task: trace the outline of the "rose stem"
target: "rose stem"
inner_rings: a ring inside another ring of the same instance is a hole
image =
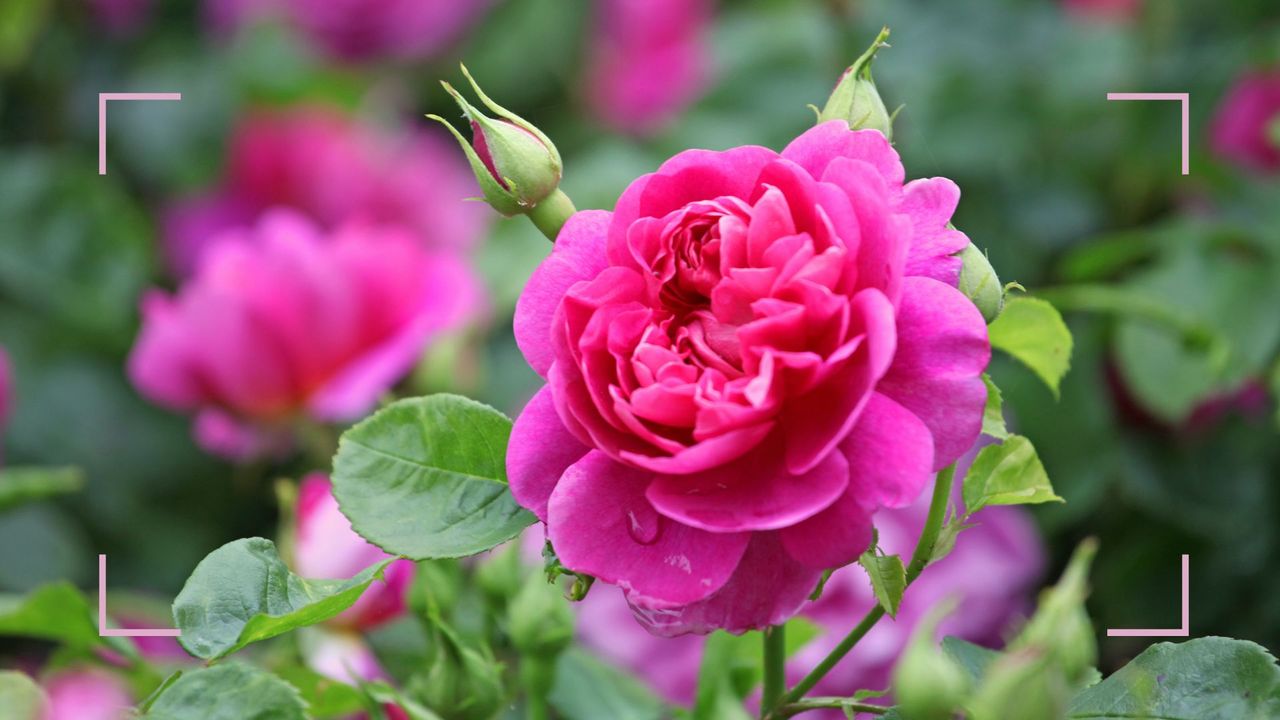
[[[954,463],[938,473],[925,525],[906,571],[906,581],[907,587],[918,577],[930,560],[945,517],[951,491],[955,470]],[[883,607],[878,604],[869,611],[852,631],[807,675],[793,688],[782,697],[781,703],[788,704],[797,702],[823,678],[839,661],[843,659],[879,620],[885,613]]]
[[[888,711],[887,707],[854,701],[849,698],[839,697],[829,698],[820,697],[816,698],[807,698],[781,706],[776,710],[776,715],[783,718],[788,718],[807,711],[827,708],[848,710],[858,713],[863,713],[875,715],[885,715]]]
[[[569,217],[575,213],[576,209],[572,201],[564,192],[557,188],[554,192],[527,212],[527,216],[534,224],[548,239],[554,243],[562,227]]]
[[[785,689],[785,625],[774,625],[763,630],[763,667],[764,673],[761,712],[763,718],[778,702]]]

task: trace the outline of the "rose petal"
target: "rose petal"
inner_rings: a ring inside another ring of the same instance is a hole
[[[517,344],[530,366],[541,376],[546,376],[554,357],[551,341],[551,326],[561,299],[574,283],[593,278],[605,268],[604,244],[612,213],[604,211],[589,210],[576,213],[568,219],[558,235],[552,252],[531,275],[516,305],[513,325]]]
[[[506,464],[509,486],[517,502],[532,511],[543,522],[547,522],[547,503],[556,485],[567,468],[581,458],[590,450],[568,431],[556,411],[550,387],[544,386],[529,401],[514,423],[508,445]]]
[[[928,426],[916,415],[886,395],[877,392],[872,394],[856,426],[840,447],[850,465],[850,486],[847,493],[855,495],[866,504],[895,508],[908,505],[916,500],[933,475],[934,439]]]
[[[905,178],[905,172],[899,157],[883,134],[876,130],[851,130],[844,120],[833,120],[817,125],[795,139],[783,150],[782,156],[806,169],[815,178],[822,178],[830,163],[841,158],[864,161],[875,167],[887,182],[896,187],[901,186]]]
[[[846,491],[836,502],[813,517],[777,532],[782,544],[792,559],[808,567],[819,571],[841,567],[855,561],[869,546],[873,536],[870,510],[860,503],[854,492]]]
[[[742,530],[770,530],[792,525],[814,515],[834,502],[844,491],[848,483],[848,464],[841,452],[830,453],[805,474],[793,475],[782,466],[772,448],[764,447],[733,463],[692,475],[658,475],[649,486],[646,496],[657,511],[668,517],[692,526],[716,532],[730,532]]]
[[[969,240],[965,234],[948,226],[960,199],[960,189],[946,177],[913,180],[904,187],[904,195],[897,210],[912,217],[913,235],[905,269],[906,275],[931,277],[953,286],[957,286],[961,262],[954,255],[964,249]]]
[[[812,593],[821,577],[821,571],[806,567],[792,559],[783,547],[775,532],[751,533],[751,541],[731,578],[719,591],[702,601],[679,607],[664,606],[630,591],[627,596],[638,621],[654,634],[668,637],[691,633],[705,634],[720,629],[733,633],[740,633],[782,623],[796,613]]]
[[[876,388],[919,417],[929,428],[934,438],[934,470],[939,470],[957,459],[973,444],[980,432],[987,389],[981,378],[991,356],[985,323],[976,306],[956,289],[931,278],[905,278],[903,297],[898,312],[898,349],[892,366]]]
[[[592,451],[567,469],[552,494],[548,506],[548,534],[560,560],[567,568],[592,575],[657,602],[680,605],[703,599],[723,586],[734,572],[751,536],[747,533],[709,533],[659,515],[643,494],[653,474],[621,465],[599,451]]]

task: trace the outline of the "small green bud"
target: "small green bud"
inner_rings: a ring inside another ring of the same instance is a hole
[[[1078,683],[1087,677],[1097,658],[1096,640],[1091,623],[1084,608],[1084,602],[1088,593],[1087,578],[1090,565],[1097,549],[1096,540],[1088,539],[1077,548],[1058,583],[1041,594],[1039,605],[1035,614],[1019,634],[1008,646],[1010,651],[1024,650],[1038,653],[1057,666],[1071,683]]]
[[[505,696],[500,665],[486,652],[464,645],[451,631],[439,626],[433,633],[433,657],[426,673],[415,677],[409,688],[410,693],[445,720],[491,720],[505,703]]]
[[[478,562],[475,575],[476,584],[488,599],[500,607],[504,605],[520,591],[525,572],[520,556],[519,542],[512,542],[497,549],[492,553]]]
[[[562,594],[555,584],[549,583],[539,574],[531,572],[508,608],[508,631],[514,646],[524,654],[544,658],[552,658],[567,648],[572,641],[574,632],[574,616]]]
[[[939,622],[954,605],[937,606],[919,623],[894,670],[893,685],[900,713],[905,720],[950,720],[964,701],[970,689],[970,679],[965,670],[941,651],[934,639]]]
[[[1004,289],[994,269],[985,254],[971,242],[958,255],[962,263],[959,279],[959,288],[977,307],[988,324],[994,321],[1003,309],[1004,297]]]
[[[1047,659],[1032,652],[1007,653],[996,659],[987,669],[980,687],[966,708],[969,712],[967,716],[973,720],[1009,720],[1013,718],[1024,718],[1040,720],[1058,720],[1065,717],[1070,694],[1067,681],[1059,669]]]
[[[427,116],[446,126],[459,142],[479,183],[484,199],[501,214],[509,216],[527,213],[557,190],[562,176],[562,163],[558,151],[549,138],[529,122],[492,101],[482,90],[463,65],[462,71],[484,106],[497,117],[490,117],[472,105],[446,81],[441,83],[462,110],[471,127],[473,140],[469,142],[450,123],[435,114]]]
[[[851,129],[873,129],[881,131],[887,138],[892,139],[892,118],[877,91],[871,72],[871,64],[878,50],[888,46],[884,41],[889,37],[889,29],[885,26],[872,44],[842,75],[818,116],[818,122],[840,119],[847,121]]]

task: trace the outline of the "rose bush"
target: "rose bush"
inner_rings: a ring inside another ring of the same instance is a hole
[[[379,395],[411,368],[433,337],[473,316],[483,301],[467,265],[453,253],[427,251],[412,233],[396,227],[347,224],[328,235],[294,212],[270,212],[252,229],[232,232],[217,240],[193,277],[174,295],[155,290],[143,299],[143,325],[128,362],[129,376],[144,395],[167,408],[196,412],[196,437],[207,450],[237,458],[271,449],[300,417],[327,420],[352,419],[369,410]]]
[[[683,152],[628,186],[613,212],[587,211],[572,216],[559,234],[554,251],[532,276],[515,310],[515,337],[529,364],[548,381],[513,425],[507,461],[512,493],[547,524],[549,537],[565,567],[620,586],[641,622],[658,635],[758,628],[783,621],[799,608],[825,570],[849,563],[867,548],[876,509],[910,505],[937,471],[969,449],[980,431],[986,391],[981,375],[991,355],[983,316],[955,286],[966,237],[948,225],[960,191],[944,177],[905,182],[902,163],[883,135],[834,121],[817,125],[779,153],[760,147]]]

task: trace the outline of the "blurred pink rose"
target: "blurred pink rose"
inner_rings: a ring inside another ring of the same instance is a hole
[[[1144,0],[1063,0],[1063,4],[1067,11],[1081,18],[1112,22],[1118,22],[1135,20],[1142,10]]]
[[[132,717],[133,700],[127,686],[123,680],[105,671],[85,669],[60,672],[45,682],[45,690],[49,700],[43,720],[123,720]]]
[[[1218,108],[1210,129],[1212,149],[1224,159],[1255,170],[1273,172],[1280,170],[1280,68],[1245,73],[1236,81]]]
[[[307,578],[341,579],[352,577],[368,567],[390,556],[355,533],[333,497],[329,480],[323,474],[310,474],[302,480],[299,491],[293,552],[296,571]],[[375,581],[354,605],[337,618],[334,623],[358,629],[370,628],[401,615],[405,608],[405,593],[412,579],[415,566],[411,560],[397,560],[386,569],[383,581]]]
[[[700,96],[707,82],[710,64],[705,36],[712,18],[712,0],[598,0],[587,63],[587,100],[592,113],[617,130],[634,134],[648,134],[660,129]]]
[[[446,50],[488,9],[491,0],[283,0],[288,15],[318,49],[337,60],[356,61],[383,58],[409,60],[433,57]]]
[[[275,206],[295,209],[328,229],[349,221],[397,224],[410,231],[428,248],[468,249],[484,234],[488,219],[487,208],[463,199],[479,194],[473,176],[450,142],[426,128],[397,134],[376,132],[333,110],[320,107],[303,107],[281,112],[263,112],[246,117],[231,134],[226,178],[220,188],[210,193],[180,201],[167,210],[164,219],[165,250],[171,268],[180,278],[189,275],[208,246],[226,229],[252,224],[262,212]]]
[[[938,636],[952,635],[981,644],[998,647],[1005,632],[1025,615],[1044,562],[1042,544],[1025,511],[1011,508],[988,508],[977,515],[978,526],[962,532],[953,553],[927,569],[906,593],[896,621],[885,617],[817,687],[816,695],[848,695],[860,689],[888,688],[891,670],[917,623],[934,604],[953,596],[962,604],[940,627]],[[639,675],[671,703],[688,704],[694,697],[704,638],[688,636],[667,639],[651,635],[629,620],[629,610],[621,592],[599,586],[579,606],[578,631],[583,643],[606,659]],[[802,648],[788,663],[789,682],[796,682],[829,652],[875,602],[867,577],[860,567],[847,567],[832,574],[819,601],[807,603],[800,613],[820,626],[822,634]],[[928,498],[923,498],[908,508],[881,511],[875,518],[885,552],[910,556],[928,510]],[[836,711],[830,718],[844,717]]]
[[[96,19],[108,31],[114,34],[123,35],[129,34],[139,29],[146,20],[150,10],[151,0],[89,0],[89,5]]]
[[[824,571],[856,560],[871,539],[871,516],[878,508],[909,506],[932,481],[933,473],[957,459],[978,437],[987,392],[980,375],[991,357],[985,322],[974,304],[955,288],[965,235],[948,227],[960,190],[945,177],[905,181],[903,165],[883,134],[834,121],[809,129],[780,153],[757,146],[681,153],[627,187],[613,212],[583,211],[571,217],[516,304],[515,337],[529,364],[548,381],[514,423],[507,460],[511,491],[545,523],[563,565],[625,588],[638,617],[656,634],[745,630],[782,622],[802,605]]]
[[[273,449],[300,415],[328,422],[357,418],[412,367],[435,336],[474,315],[483,301],[468,266],[455,253],[426,250],[411,233],[397,227],[347,224],[327,236],[308,220],[289,211],[272,211],[252,229],[231,232],[211,248],[194,275],[175,295],[153,290],[142,301],[143,325],[128,362],[129,375],[142,393],[156,403],[177,410],[196,412],[196,437],[209,451],[238,458]]]

